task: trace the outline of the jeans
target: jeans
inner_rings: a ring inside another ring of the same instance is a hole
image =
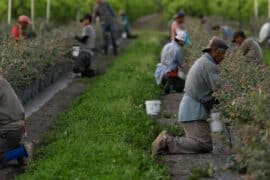
[[[109,48],[109,36],[111,37],[114,53],[115,54],[117,54],[117,48],[118,50],[117,43],[117,35],[115,26],[113,22],[105,22],[102,26],[104,42],[104,53],[107,54],[108,54]]]

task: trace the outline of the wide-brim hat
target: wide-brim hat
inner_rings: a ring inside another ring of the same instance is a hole
[[[184,42],[184,44],[191,45],[191,42],[189,36],[187,32],[182,30],[178,30],[180,31],[177,31],[177,33],[175,37],[176,40],[179,40]]]
[[[209,42],[209,43],[206,48],[203,49],[202,52],[206,52],[204,53],[211,51],[211,49],[216,49],[227,50],[229,47],[226,43],[225,41],[218,37],[214,36]]]

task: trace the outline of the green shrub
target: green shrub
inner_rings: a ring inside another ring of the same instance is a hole
[[[254,16],[254,9],[253,5],[254,1],[252,0],[237,0],[233,1],[225,0],[191,0],[180,0],[182,1],[176,0],[161,0],[165,11],[168,18],[172,18],[173,15],[181,9],[185,11],[188,15],[197,16],[201,14],[204,15],[219,15],[230,19],[237,20],[247,21],[248,20],[252,17]],[[266,0],[258,0],[259,4],[259,15],[263,16],[267,16],[267,5],[268,1]]]
[[[95,0],[51,0],[51,15],[52,21],[59,22],[66,22],[71,20],[75,20],[78,12],[82,15],[83,14],[92,12],[94,6]],[[142,0],[108,0],[112,5],[117,13],[122,9],[126,9],[132,21],[133,20],[141,16],[155,12],[157,8],[156,0],[150,0],[146,1]],[[31,0],[13,0],[13,9],[12,7],[13,12],[12,15],[15,20],[19,15],[23,14],[30,15],[30,4]],[[35,0],[35,13],[36,17],[46,17],[46,0]],[[7,18],[7,1],[0,1],[0,20],[5,21]]]

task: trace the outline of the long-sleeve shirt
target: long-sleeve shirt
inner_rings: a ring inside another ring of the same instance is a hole
[[[249,38],[245,40],[240,47],[240,48],[244,55],[245,56],[252,59],[255,62],[259,64],[263,62],[262,61],[263,57],[261,48],[259,44],[254,40],[250,38]]]
[[[206,120],[209,116],[209,114],[205,108],[203,104],[213,99],[212,93],[220,88],[222,84],[222,80],[220,76],[220,72],[218,66],[213,58],[207,53],[206,53],[197,60],[191,68],[187,76],[185,87],[185,94],[180,104],[179,113],[179,121],[183,122],[187,121]]]
[[[184,63],[184,59],[182,51],[182,48],[177,42],[173,41],[164,46],[164,47],[161,54],[161,63],[158,64],[155,72],[155,76],[157,85],[160,85],[165,74],[178,68],[183,69]]]
[[[0,132],[12,130],[17,130],[17,129],[22,127],[25,116],[24,109],[20,101],[15,93],[13,89],[10,85],[4,78],[0,77]]]
[[[93,25],[88,25],[84,27],[82,33],[82,37],[87,37],[86,41],[80,45],[82,50],[83,51],[87,52],[91,54],[93,53],[93,49],[95,48],[96,34],[95,30],[94,29],[92,26]]]
[[[101,22],[106,24],[107,23],[112,23],[115,16],[115,14],[111,6],[106,2],[101,2],[99,5],[98,3],[94,9],[94,13],[95,15],[100,17]]]

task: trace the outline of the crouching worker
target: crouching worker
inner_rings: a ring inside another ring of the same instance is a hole
[[[92,70],[90,69],[91,63],[92,57],[93,59],[95,45],[96,35],[95,31],[91,24],[92,22],[92,16],[90,15],[85,15],[80,21],[83,28],[81,37],[76,36],[75,38],[80,44],[79,53],[77,57],[74,57],[74,67],[73,69],[74,73],[81,73],[82,76],[91,77],[95,75],[94,70]]]
[[[224,41],[214,36],[211,40],[207,48],[203,50],[204,54],[194,63],[189,72],[186,80],[185,93],[179,107],[179,121],[185,132],[185,137],[174,137],[170,135],[165,131],[161,132],[161,133],[152,144],[152,151],[153,155],[164,154],[162,153],[177,154],[207,153],[212,151],[212,141],[209,123],[206,121],[209,117],[210,111],[214,104],[216,103],[214,97],[212,96],[215,91],[221,87],[222,81],[219,72],[218,64],[220,64],[225,57],[225,53],[228,47]]]
[[[257,64],[262,64],[263,56],[263,54],[260,46],[255,40],[251,38],[247,38],[244,32],[242,31],[236,31],[234,35],[233,40],[232,42],[236,44],[237,48],[235,49],[237,52],[238,48],[243,54],[246,57]]]
[[[164,88],[165,94],[170,94],[171,90],[175,90],[177,92],[182,92],[184,88],[185,82],[183,75],[184,65],[184,59],[182,49],[183,47],[186,43],[187,37],[188,37],[186,32],[184,31],[178,31],[178,34],[176,35],[174,40],[164,46],[164,47],[161,54],[161,63],[158,64],[155,72],[155,76],[157,85],[161,85],[165,87]]]
[[[14,91],[8,82],[0,76],[0,84],[1,88],[0,93],[0,147],[0,155],[1,167],[4,167],[9,161],[13,160],[17,160],[20,165],[26,165],[26,157],[31,156],[32,152],[32,143],[25,142],[22,146],[21,141],[25,133],[25,128],[24,124],[25,116],[23,107]]]
[[[131,32],[131,29],[129,19],[125,11],[122,10],[120,13],[121,18],[121,22],[124,33],[124,37],[127,38],[132,39],[137,38],[137,35],[133,35]]]
[[[11,31],[11,35],[14,40],[15,41],[17,42],[22,39],[27,39],[32,38],[36,36],[35,32],[32,30],[31,25],[32,23],[29,17],[24,15],[20,16],[19,16],[17,24],[13,27],[12,27]]]

